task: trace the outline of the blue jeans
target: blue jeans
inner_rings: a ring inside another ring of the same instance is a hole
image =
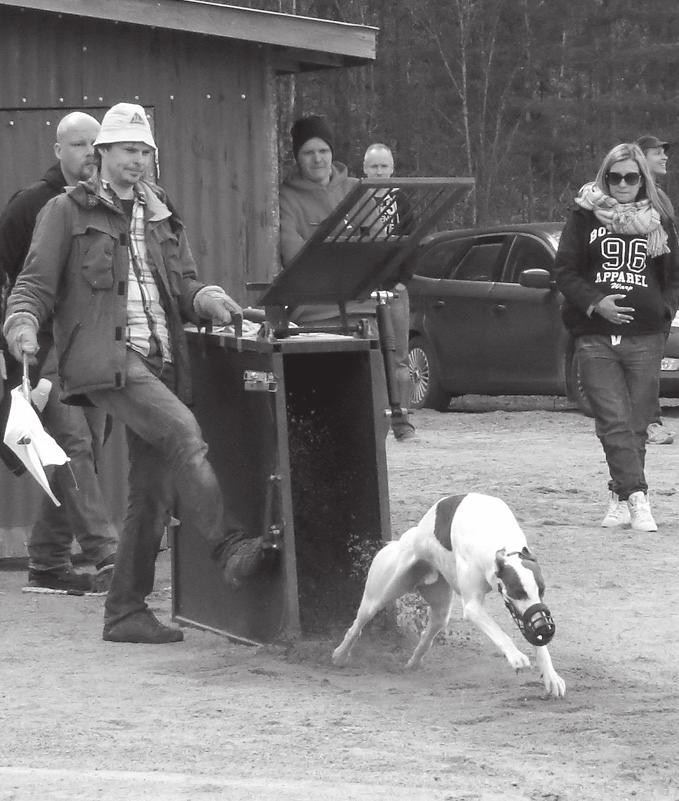
[[[391,319],[395,337],[395,353],[396,375],[400,405],[405,410],[410,407],[411,385],[410,374],[408,365],[409,347],[409,298],[407,289],[400,283],[396,289],[398,296],[393,299],[390,304]]]
[[[128,507],[119,543],[113,580],[105,604],[105,622],[110,624],[146,608],[145,599],[153,589],[156,557],[165,528],[173,513],[180,519],[183,529],[190,529],[207,540],[217,554],[224,542],[222,494],[215,474],[206,457],[208,449],[194,415],[169,388],[172,384],[172,366],[148,361],[128,348],[125,386],[116,390],[99,390],[88,393],[90,401],[126,425],[130,465],[128,483]]]
[[[623,501],[636,491],[647,491],[648,487],[644,474],[647,433],[647,427],[653,418],[658,400],[660,367],[665,341],[663,333],[636,336],[621,336],[617,345],[609,335],[590,335],[577,337],[576,350],[584,389],[595,417],[595,430],[604,450],[611,477],[609,486]]]
[[[107,514],[107,507],[96,472],[95,454],[100,450],[103,437],[105,414],[99,409],[66,405],[59,401],[58,378],[56,374],[56,360],[50,353],[41,374],[53,383],[42,417],[45,427],[70,458],[69,463],[55,467],[51,477],[51,486],[62,505],[58,508],[46,495],[42,498],[39,515],[32,528],[27,544],[30,568],[46,570],[70,565],[72,543],[75,536],[86,559],[95,564],[116,553],[118,534]]]

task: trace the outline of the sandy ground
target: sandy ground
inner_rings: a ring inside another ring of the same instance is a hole
[[[440,496],[472,490],[501,495],[513,508],[542,567],[558,632],[550,648],[556,669],[568,683],[565,700],[546,699],[536,670],[515,674],[489,641],[456,615],[418,673],[402,670],[416,636],[407,624],[401,639],[366,632],[348,669],[336,669],[329,663],[334,641],[246,647],[209,633],[187,628],[185,643],[158,647],[105,643],[100,639],[103,599],[21,594],[24,572],[0,572],[0,801],[142,801],[218,799],[258,801],[417,801],[502,801],[679,800],[679,710],[677,625],[679,621],[679,444],[649,447],[648,470],[659,533],[641,534],[598,527],[605,505],[606,468],[589,419],[550,398],[515,401],[467,399],[446,413],[418,412],[418,439],[402,443],[387,440],[393,531],[404,531]],[[169,556],[161,554],[152,606],[166,619],[170,611]],[[521,647],[526,647],[496,593],[488,608]],[[679,407],[666,410],[666,422],[679,433]]]

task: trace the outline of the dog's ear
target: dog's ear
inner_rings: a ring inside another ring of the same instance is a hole
[[[495,559],[497,571],[497,573],[501,572],[502,568],[504,567],[506,554],[506,548],[503,548],[496,551]]]

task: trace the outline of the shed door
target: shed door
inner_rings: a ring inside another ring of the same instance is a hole
[[[19,189],[33,183],[41,178],[49,167],[56,161],[53,148],[56,137],[56,131],[59,121],[71,111],[83,110],[100,121],[108,107],[78,109],[61,107],[52,109],[36,109],[0,110],[0,191],[0,210],[4,207],[11,196]],[[145,108],[152,129],[155,133],[153,108]],[[155,164],[155,176],[149,176],[155,181],[159,172]]]

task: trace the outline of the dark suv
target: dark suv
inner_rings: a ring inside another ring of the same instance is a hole
[[[580,389],[572,340],[562,324],[560,314],[561,297],[551,276],[562,223],[536,223],[441,232],[425,238],[419,250],[413,278],[408,286],[410,297],[410,347],[409,362],[413,387],[411,406],[446,410],[453,396],[465,394],[541,394],[569,396],[586,412],[588,404]],[[679,329],[673,326],[661,372],[661,396],[679,397],[679,357]]]

